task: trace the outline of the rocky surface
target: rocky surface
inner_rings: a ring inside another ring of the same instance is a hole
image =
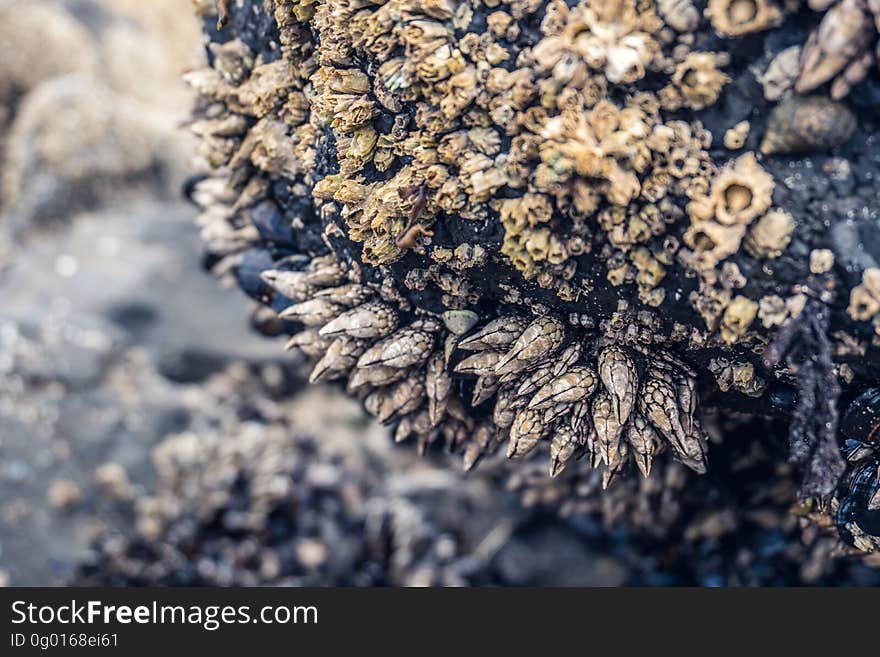
[[[180,0],[0,0],[0,64],[13,72],[0,73],[0,134],[4,178],[0,207],[0,582],[15,584],[139,584],[656,585],[878,584],[878,571],[852,558],[832,558],[840,548],[832,533],[786,512],[796,501],[797,478],[780,453],[780,439],[754,452],[738,436],[782,434],[779,423],[731,418],[706,420],[713,446],[725,465],[700,479],[677,464],[658,464],[659,487],[630,477],[600,496],[601,481],[584,469],[570,468],[557,480],[546,478],[546,462],[531,460],[512,478],[502,459],[487,459],[476,473],[459,473],[458,461],[437,453],[421,460],[410,450],[396,448],[385,430],[369,420],[358,404],[330,386],[305,390],[302,356],[281,354],[279,340],[257,337],[249,329],[250,301],[203,275],[194,209],[179,200],[190,145],[179,126],[187,117],[190,97],[177,80],[197,49],[197,26]],[[766,487],[766,469],[775,467],[775,486]]]

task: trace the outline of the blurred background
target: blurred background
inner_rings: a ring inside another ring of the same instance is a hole
[[[235,362],[260,363],[278,355],[278,346],[249,333],[245,300],[236,292],[222,289],[200,270],[200,247],[193,212],[181,195],[193,142],[184,128],[191,96],[179,77],[199,56],[199,28],[190,3],[180,0],[0,0],[0,570],[0,579],[15,584],[57,584],[69,576],[101,520],[89,513],[96,469],[109,462],[124,468],[136,489],[150,486],[153,476],[149,452],[164,437],[202,421],[199,401],[188,396],[201,382]]]

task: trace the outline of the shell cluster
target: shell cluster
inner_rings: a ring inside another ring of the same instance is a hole
[[[734,40],[777,28],[798,8],[768,0],[710,0],[704,12],[688,0],[603,0],[599,2],[451,0],[236,0],[216,9],[212,2],[199,2],[209,36],[208,65],[186,75],[200,95],[192,127],[201,139],[204,176],[192,184],[191,196],[204,210],[200,220],[213,272],[230,276],[263,307],[257,315],[261,330],[292,335],[289,344],[313,360],[311,381],[339,381],[402,441],[413,437],[423,450],[436,441],[463,455],[466,468],[504,444],[510,458],[524,457],[541,444],[549,447],[551,475],[582,454],[601,470],[604,486],[630,465],[646,476],[663,449],[694,471],[705,471],[707,448],[699,417],[698,388],[763,399],[773,383],[800,388],[797,358],[822,360],[821,376],[837,376],[836,357],[854,352],[871,335],[861,323],[854,335],[809,318],[847,289],[838,276],[828,237],[783,203],[792,184],[781,173],[785,156],[844,148],[858,125],[855,113],[814,86],[806,97],[801,70],[813,47],[783,49],[765,60],[757,89],[778,103],[768,119],[735,120],[715,134],[706,127],[746,66]],[[810,435],[828,447],[835,440],[836,414]],[[830,473],[815,489],[829,495],[838,481]],[[802,389],[819,390],[818,377]]]
[[[447,311],[438,319],[424,316],[406,324],[402,312],[360,284],[347,282],[342,269],[330,259],[315,259],[305,271],[265,271],[262,278],[280,294],[297,301],[280,312],[281,319],[294,320],[308,328],[292,336],[288,344],[316,360],[309,381],[346,380],[346,390],[362,399],[366,410],[385,424],[395,424],[395,439],[400,442],[413,436],[422,450],[441,438],[451,451],[462,451],[466,470],[504,442],[509,458],[523,458],[540,444],[549,446],[551,475],[558,475],[570,459],[588,453],[594,467],[605,466],[605,486],[632,461],[646,478],[656,455],[668,448],[676,458],[698,472],[706,472],[706,442],[696,414],[697,400],[695,374],[686,364],[664,351],[641,353],[635,349],[588,340],[551,314],[530,318],[520,314],[503,315],[478,327],[476,314],[468,311]]]

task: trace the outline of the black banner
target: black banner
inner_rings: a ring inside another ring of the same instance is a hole
[[[781,640],[789,652],[802,645],[813,651],[824,649],[849,652],[865,645],[873,655],[877,650],[877,611],[880,607],[880,591],[872,590],[520,589],[40,589],[0,589],[4,633],[0,642],[0,655],[51,654],[153,654],[162,649],[174,654],[191,649],[198,654],[263,651],[310,654],[355,648],[368,651],[403,650],[416,653],[491,647],[493,652],[512,648],[557,652],[617,649],[686,650],[709,652],[733,648],[764,651]]]

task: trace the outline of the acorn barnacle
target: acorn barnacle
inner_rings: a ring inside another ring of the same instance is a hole
[[[751,47],[739,51],[737,38],[781,24],[783,11],[770,0],[709,0],[706,24],[688,0],[477,3],[322,0],[297,13],[286,0],[240,0],[229,5],[230,21],[214,40],[205,68],[187,76],[200,94],[195,114],[206,174],[192,185],[213,272],[236,280],[273,320],[260,325],[265,332],[290,335],[288,347],[311,366],[314,381],[334,381],[393,431],[394,440],[414,442],[420,451],[444,447],[469,469],[484,461],[503,461],[514,473],[538,466],[559,481],[585,470],[596,491],[635,474],[708,471],[717,448],[699,401],[790,416],[793,460],[823,493],[837,489],[838,463],[823,469],[836,439],[839,381],[848,371],[861,386],[872,376],[850,356],[871,342],[880,299],[873,283],[875,255],[846,247],[849,227],[823,214],[825,199],[863,231],[872,211],[841,206],[847,188],[868,199],[877,177],[858,168],[875,161],[873,140],[860,145],[859,166],[780,157],[799,150],[795,138],[822,148],[849,148],[843,136],[869,123],[863,112],[805,98],[780,102],[765,135],[764,156],[751,151],[749,131],[763,129],[769,108],[753,78]],[[790,93],[793,50],[778,62],[768,44],[766,87],[774,98]],[[244,27],[258,18],[274,28],[257,35]],[[841,273],[866,272],[855,288]],[[833,252],[814,268],[810,253]],[[850,319],[841,311],[850,293]]]
[[[714,29],[720,34],[730,37],[734,37],[769,29],[778,25],[782,18],[782,13],[778,6],[771,0],[709,0],[705,13],[710,20]]]

